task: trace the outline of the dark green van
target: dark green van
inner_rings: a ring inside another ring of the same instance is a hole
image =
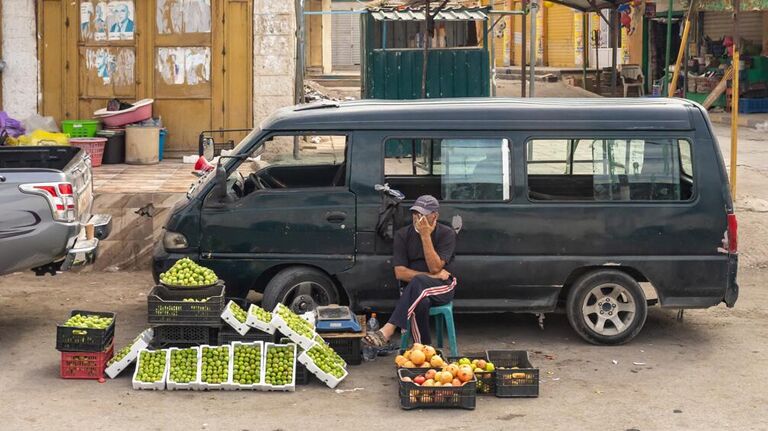
[[[154,277],[185,255],[215,270],[226,282],[231,295],[245,295],[250,290],[263,291],[266,309],[281,301],[301,312],[326,303],[347,303],[355,310],[390,311],[399,295],[391,264],[391,230],[408,222],[407,205],[421,194],[431,194],[441,200],[440,221],[458,230],[457,255],[453,268],[459,282],[454,303],[457,312],[549,312],[564,306],[574,329],[590,343],[617,344],[633,338],[643,326],[649,303],[674,308],[708,308],[724,302],[731,308],[738,297],[736,223],[725,168],[705,110],[695,103],[674,99],[444,99],[419,101],[367,101],[302,105],[277,111],[235,148],[232,158],[223,158],[221,169],[202,178],[172,212],[154,256]],[[387,189],[399,190],[406,197],[400,205]]]

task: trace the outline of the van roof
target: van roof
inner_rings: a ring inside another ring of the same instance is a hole
[[[364,100],[343,102],[323,101],[283,108],[277,111],[263,122],[261,128],[265,130],[300,130],[307,131],[330,130],[518,130],[540,129],[545,130],[693,130],[692,111],[698,106],[694,103],[683,99],[665,98],[536,98],[462,98],[458,99],[385,100]]]

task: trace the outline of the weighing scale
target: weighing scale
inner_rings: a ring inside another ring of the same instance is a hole
[[[319,306],[315,309],[317,317],[316,328],[317,332],[360,332],[362,329],[355,316],[347,306],[331,305],[327,306]]]

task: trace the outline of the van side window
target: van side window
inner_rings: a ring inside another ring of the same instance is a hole
[[[385,142],[385,159],[384,164],[385,180],[392,188],[402,191],[410,200],[424,194],[430,194],[441,200],[456,201],[501,201],[510,199],[510,169],[509,140],[500,139],[390,139]]]
[[[243,162],[237,169],[245,178],[243,196],[258,190],[275,189],[330,187],[341,187],[346,185],[346,164],[347,136],[339,135],[313,135],[298,135],[295,142],[293,136],[276,136],[266,142],[252,153],[247,161]],[[295,153],[294,142],[298,145],[298,153]]]
[[[554,200],[603,201],[687,201],[693,197],[693,170],[690,141],[674,139],[580,139],[535,139],[527,142],[526,148],[528,188],[530,199],[540,201]]]

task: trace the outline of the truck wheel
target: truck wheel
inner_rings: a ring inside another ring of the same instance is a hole
[[[647,314],[647,302],[640,285],[630,276],[620,271],[612,270],[603,270],[590,273],[577,280],[568,293],[567,304],[567,314],[570,325],[581,337],[590,343],[604,345],[616,345],[625,343],[635,337],[643,327]]]
[[[304,267],[291,267],[283,270],[270,280],[265,289],[263,299],[263,307],[268,310],[272,310],[278,303],[283,303],[296,313],[300,314],[313,310],[319,305],[326,305],[338,303],[338,292],[332,280],[324,273],[316,269]]]

